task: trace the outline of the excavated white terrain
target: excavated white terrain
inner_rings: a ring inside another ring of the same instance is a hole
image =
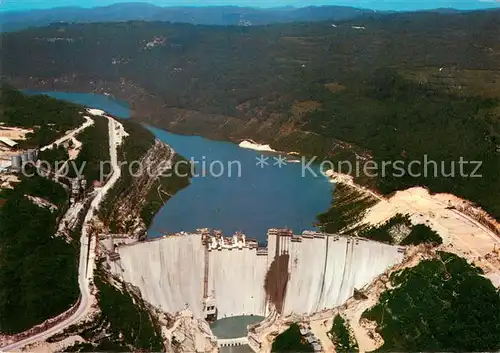
[[[285,295],[282,299],[282,314],[308,314],[342,305],[354,292],[354,288],[360,288],[369,283],[388,268],[400,262],[404,255],[401,247],[387,245],[363,239],[341,237],[316,233],[305,234],[301,236],[286,236],[271,232],[268,236],[268,252],[256,249],[256,244],[227,244],[214,248],[207,248],[200,234],[184,234],[118,247],[120,258],[112,268],[128,282],[139,288],[145,300],[167,312],[174,313],[189,307],[196,317],[204,318],[203,300],[205,294],[216,301],[217,318],[245,315],[267,316],[270,300],[264,284],[272,263],[278,256],[288,255],[288,268],[280,268],[279,273],[287,282]]]

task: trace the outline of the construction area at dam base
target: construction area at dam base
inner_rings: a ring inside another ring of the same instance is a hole
[[[130,243],[131,239],[107,237],[101,243],[107,258],[108,270],[123,281],[136,287],[147,302],[163,312],[172,314],[189,311],[195,320],[205,320],[209,322],[227,318],[251,316],[265,317],[260,326],[274,322],[276,318],[294,315],[311,315],[338,307],[352,297],[355,291],[367,285],[389,268],[403,261],[405,248],[376,242],[361,238],[347,237],[305,230],[301,235],[294,235],[289,229],[269,229],[267,248],[259,247],[258,242],[238,232],[231,237],[224,237],[221,232],[201,229],[194,233],[181,233],[162,237],[143,242]],[[248,344],[257,351],[260,347],[260,342],[250,342],[247,336],[230,338],[217,338],[217,346],[226,346]]]

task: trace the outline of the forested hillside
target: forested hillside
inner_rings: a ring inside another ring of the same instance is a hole
[[[245,26],[302,21],[342,20],[365,14],[374,14],[374,10],[367,10],[343,6],[312,6],[301,8],[288,7],[270,8],[256,8],[235,6],[181,7],[162,7],[147,3],[119,3],[108,6],[91,8],[65,7],[50,9],[5,12],[0,19],[1,31],[14,31],[29,27],[44,26],[54,23],[63,22],[114,22],[136,20],[177,22],[184,23],[214,25],[241,25]]]
[[[77,273],[77,263],[79,242],[77,237],[69,239],[55,235],[60,219],[67,210],[69,202],[69,194],[62,186],[51,180],[35,175],[33,170],[27,169],[28,174],[33,172],[34,177],[19,176],[20,182],[14,184],[14,189],[0,189],[0,334],[11,334],[23,331],[69,309],[76,301],[79,295]],[[3,84],[0,91],[0,121],[8,126],[17,126],[35,129],[32,135],[22,142],[23,146],[34,147],[50,143],[62,135],[67,131],[80,125],[84,120],[81,114],[83,107],[63,102],[44,96],[27,96]],[[50,209],[34,202],[33,197],[53,205],[54,209]]]
[[[63,188],[50,180],[40,177],[26,178],[12,190],[0,190],[0,199],[6,199],[5,203],[0,209],[0,247],[2,255],[0,259],[0,333],[9,334],[20,332],[40,323],[69,309],[78,298],[77,262],[78,252],[78,240],[68,244],[63,237],[55,237],[58,221],[66,209],[68,196]],[[53,212],[35,204],[24,195],[40,197],[58,206],[57,210]]]
[[[208,137],[235,140],[249,138],[268,143],[281,150],[292,150],[334,160],[355,158],[353,151],[378,162],[400,160],[406,165],[415,160],[427,159],[444,162],[449,175],[451,163],[461,160],[482,161],[481,178],[443,177],[441,172],[431,168],[427,176],[392,177],[391,168],[385,176],[357,178],[386,193],[416,185],[426,185],[433,191],[451,192],[476,202],[495,216],[500,217],[500,154],[498,150],[500,143],[500,80],[500,10],[452,14],[420,13],[368,17],[342,22],[301,23],[248,27],[224,27],[142,22],[67,25],[62,24],[5,35],[1,54],[4,78],[21,87],[106,92],[129,101],[137,118],[178,133],[200,134]],[[471,174],[473,166],[469,165],[466,173]]]
[[[20,148],[37,148],[48,144],[60,137],[67,131],[76,128],[85,121],[79,112],[83,109],[76,105],[64,102],[45,96],[29,96],[25,95],[6,84],[2,84],[0,88],[0,122],[8,126],[15,126],[35,130],[31,134],[27,136],[27,140],[20,143]]]
[[[76,343],[72,346],[65,348],[65,352],[117,352],[146,351],[159,352],[164,349],[162,333],[158,318],[152,315],[150,307],[144,302],[142,298],[127,285],[109,277],[100,264],[95,272],[95,282],[99,292],[98,297],[99,307],[101,311],[93,320],[69,327],[64,333],[54,336],[49,340],[56,342],[65,337],[78,335],[84,339],[85,343]],[[106,331],[106,335],[101,334]]]
[[[398,352],[413,351],[434,352],[497,351],[500,347],[500,301],[499,292],[490,281],[481,276],[481,270],[467,263],[467,261],[450,253],[440,253],[437,259],[421,261],[416,267],[391,274],[391,289],[382,294],[378,303],[362,316],[377,323],[377,331],[383,337],[384,343],[376,352]]]

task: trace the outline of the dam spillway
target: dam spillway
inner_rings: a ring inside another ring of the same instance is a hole
[[[290,230],[271,229],[268,233],[268,248],[259,248],[257,241],[246,239],[242,233],[229,237],[224,237],[219,233],[213,233],[205,229],[193,234],[183,233],[117,247],[111,270],[124,280],[139,288],[144,300],[166,312],[175,313],[189,306],[196,317],[218,319],[229,317],[249,315],[266,316],[272,305],[282,314],[308,314],[342,305],[358,289],[369,283],[387,269],[403,260],[404,248],[362,239],[307,231],[300,235],[293,235]]]

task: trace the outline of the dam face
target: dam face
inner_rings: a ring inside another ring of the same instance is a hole
[[[143,299],[166,312],[175,313],[189,306],[196,317],[218,319],[228,317],[248,315],[266,316],[272,305],[282,314],[308,314],[342,305],[358,289],[369,283],[388,268],[403,260],[403,248],[357,238],[347,238],[339,236],[307,231],[298,237],[287,230],[270,229],[268,233],[268,248],[259,248],[256,241],[245,239],[244,234],[237,234],[230,238],[223,237],[220,233],[213,234],[206,229],[194,234],[179,234],[134,244],[117,247],[112,271],[140,289]]]
[[[257,255],[256,248],[251,248],[243,247],[230,250],[212,250],[209,254],[209,269],[208,294],[215,299],[216,306],[218,313],[218,318],[221,318],[244,315],[255,315],[264,316],[266,309],[266,294],[263,289],[263,285],[267,270],[268,259],[267,254],[263,255]]]
[[[185,308],[187,303],[195,314],[201,317],[203,306],[204,256],[205,252],[201,237],[189,235],[190,236],[174,236],[154,241],[137,243],[119,248],[119,252],[123,279],[139,288],[144,299],[155,306],[166,312],[177,312]]]
[[[301,240],[295,241],[290,237],[284,237],[278,253],[288,253],[290,258],[289,269],[290,276],[283,302],[282,313],[287,314],[293,313],[302,314],[308,314],[340,306],[352,296],[355,288],[359,289],[369,283],[388,268],[401,261],[403,253],[398,252],[398,248],[375,242],[365,240],[323,235],[308,236],[304,235]]]

